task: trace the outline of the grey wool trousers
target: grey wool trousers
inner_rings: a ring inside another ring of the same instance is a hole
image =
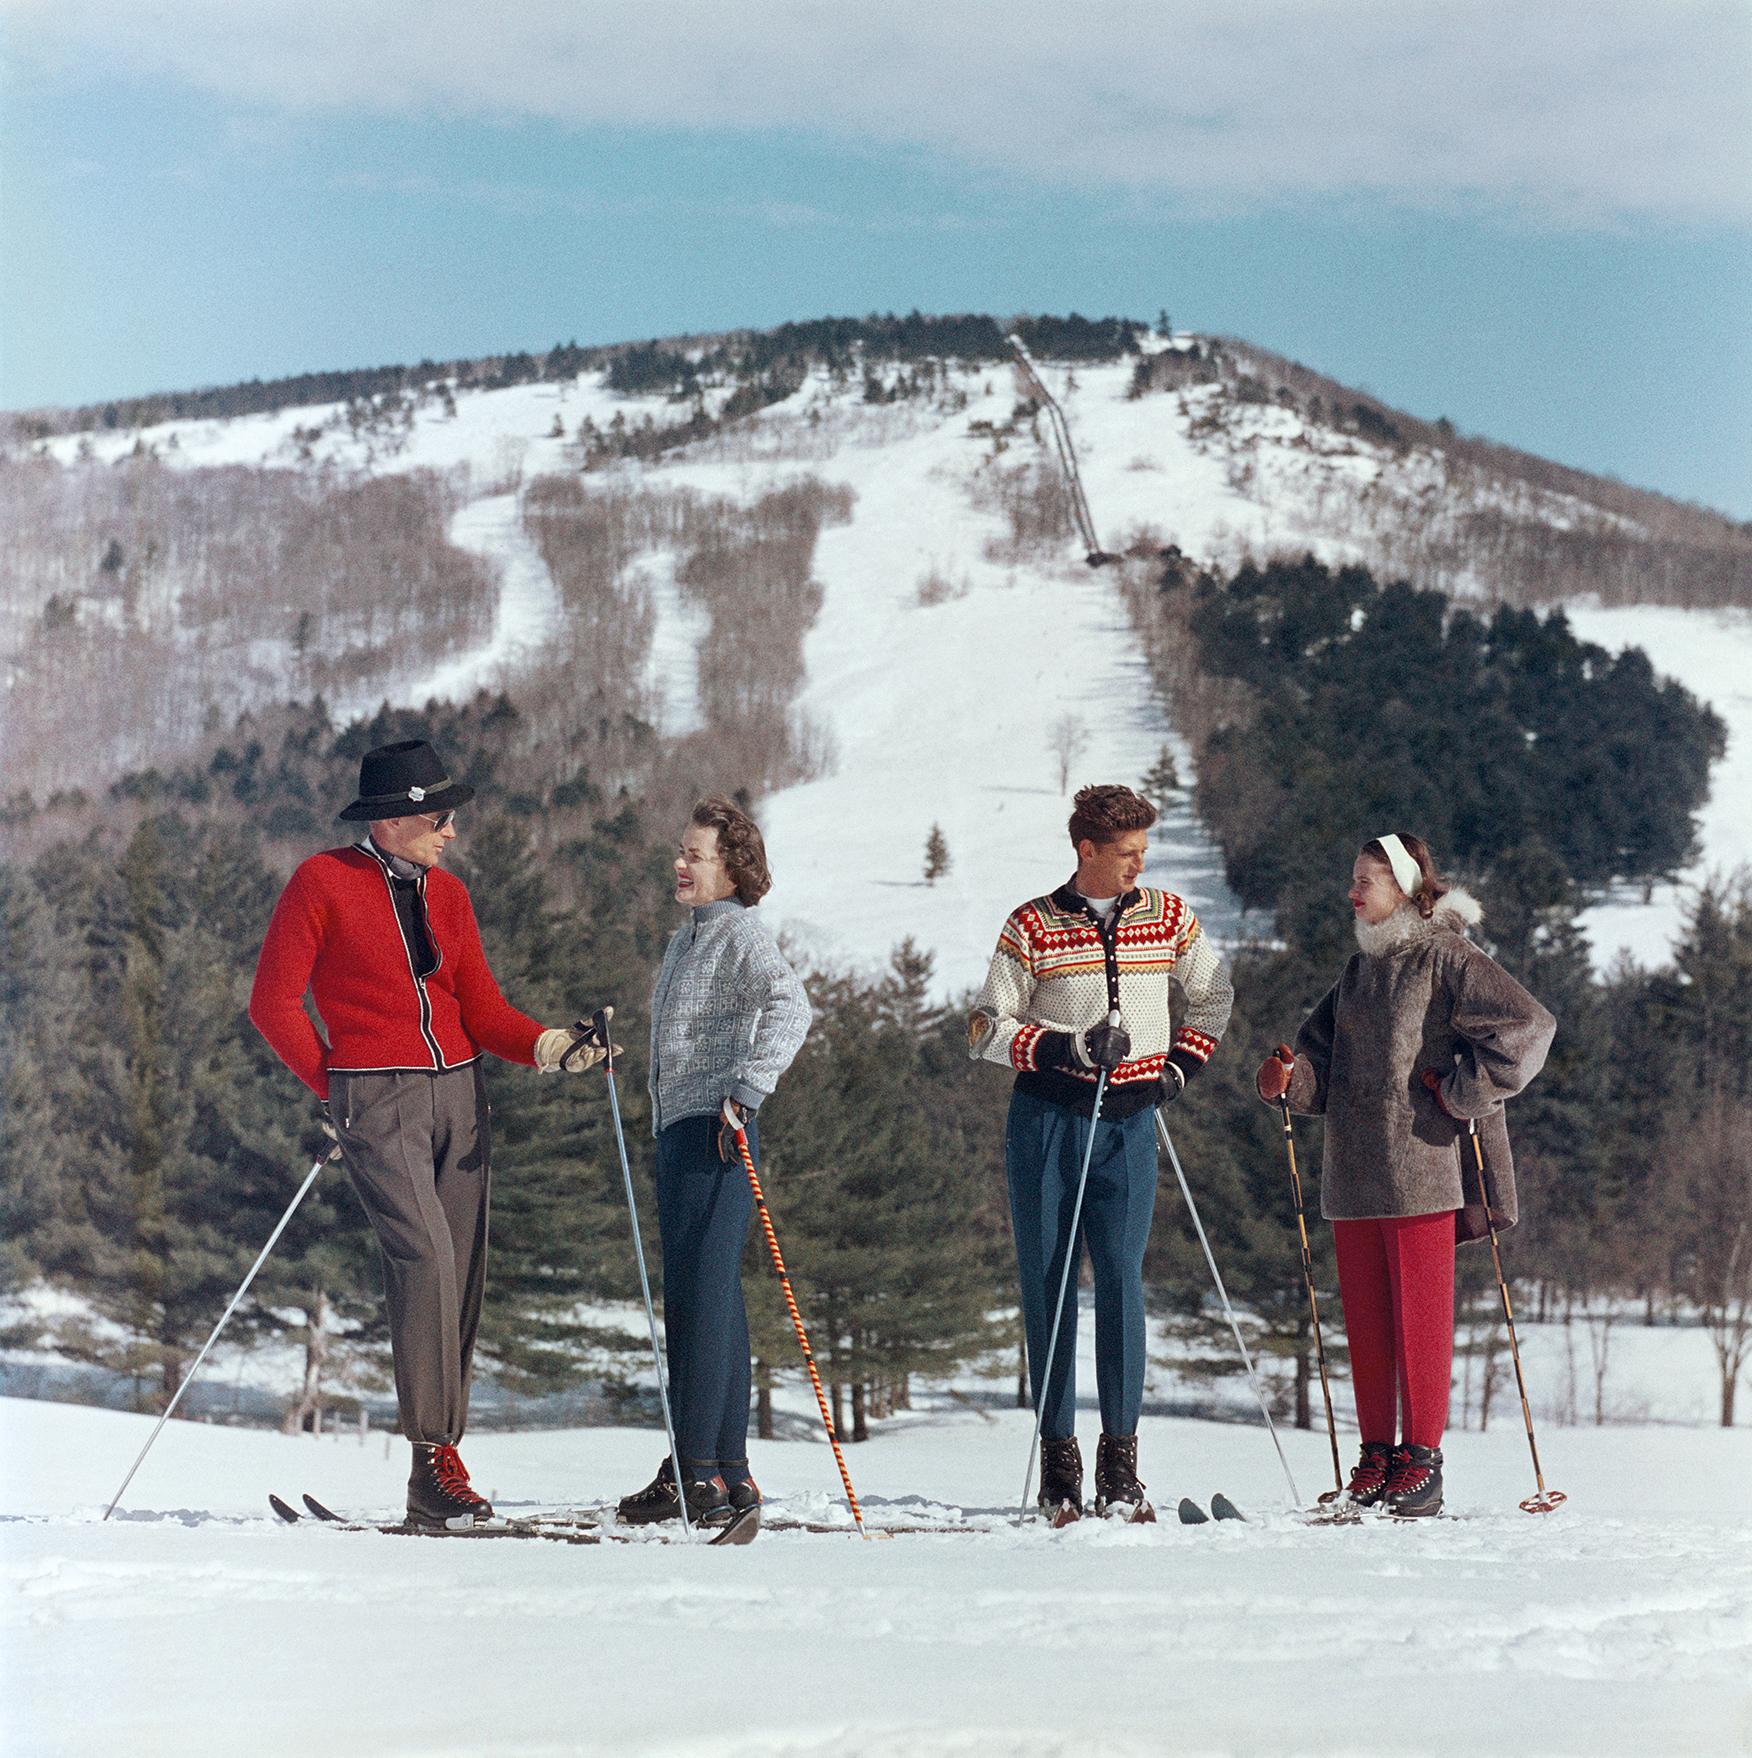
[[[375,1232],[381,1252],[402,1433],[413,1443],[457,1444],[466,1426],[473,1349],[483,1296],[487,1255],[490,1125],[481,1066],[478,1062],[450,1071],[331,1072],[329,1107],[348,1173]]]

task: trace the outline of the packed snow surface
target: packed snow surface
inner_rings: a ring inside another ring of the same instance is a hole
[[[397,1512],[406,1452],[381,1436],[313,1439],[172,1422],[114,1521],[98,1520],[149,1419],[67,1406],[0,1401],[0,1565],[5,1581],[0,1747],[37,1758],[117,1753],[266,1758],[463,1754],[863,1755],[1161,1753],[1708,1755],[1744,1752],[1752,1732],[1752,1438],[1745,1431],[1609,1428],[1543,1434],[1545,1471],[1570,1501],[1546,1518],[1516,1511],[1532,1475],[1517,1423],[1449,1436],[1450,1522],[1314,1529],[1290,1516],[1274,1454],[1256,1427],[1145,1417],[1140,1464],[1167,1518],[1155,1527],[1009,1527],[1030,1429],[1028,1413],[945,1407],[890,1422],[848,1459],[872,1526],[958,1524],[966,1532],[877,1539],[768,1530],[752,1547],[717,1552],[646,1541],[586,1548],[530,1541],[423,1539],[279,1525],[264,1507],[270,1488],[381,1516]],[[478,1436],[467,1445],[474,1476],[508,1514],[600,1501],[644,1482],[662,1451],[660,1431],[602,1430]],[[846,1524],[830,1452],[820,1440],[754,1446],[771,1509]],[[1173,1502],[1220,1489],[1243,1505],[1250,1523],[1182,1527]],[[1330,1471],[1322,1434],[1285,1436],[1305,1495]]]

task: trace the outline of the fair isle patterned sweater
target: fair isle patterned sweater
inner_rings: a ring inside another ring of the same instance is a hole
[[[1121,898],[1117,922],[1103,923],[1069,884],[1013,910],[1004,925],[969,1031],[977,1054],[1018,1070],[1017,1088],[1089,1113],[1097,1075],[1076,1062],[1071,1042],[1118,1006],[1133,1052],[1111,1075],[1103,1115],[1123,1118],[1161,1100],[1164,1077],[1178,1090],[1208,1059],[1229,1022],[1233,993],[1223,964],[1184,898],[1146,887]]]

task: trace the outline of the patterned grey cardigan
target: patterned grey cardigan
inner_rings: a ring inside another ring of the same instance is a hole
[[[1353,954],[1338,982],[1308,1017],[1297,1035],[1295,1065],[1287,1097],[1292,1111],[1326,1116],[1321,1212],[1326,1219],[1412,1216],[1454,1210],[1458,1240],[1482,1239],[1487,1233],[1471,1143],[1463,1119],[1477,1118],[1486,1163],[1491,1213],[1499,1231],[1515,1224],[1519,1210],[1503,1106],[1539,1073],[1555,1033],[1553,1016],[1464,934],[1482,915],[1476,900],[1458,888],[1444,895],[1428,921],[1408,904],[1371,932],[1372,950]],[[1426,1068],[1441,1072],[1443,1109],[1421,1082]]]
[[[730,898],[692,909],[689,920],[670,939],[653,992],[650,1073],[654,1134],[683,1118],[716,1113],[727,1096],[756,1111],[800,1049],[811,1023],[811,1009],[802,984],[755,911]]]

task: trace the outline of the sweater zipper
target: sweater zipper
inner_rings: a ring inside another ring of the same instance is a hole
[[[448,1067],[431,1028],[431,1007],[425,981],[417,972],[411,948],[395,905],[393,881],[383,863],[379,862],[379,866],[410,974],[415,986],[419,1005],[419,1027],[436,1069],[442,1070]],[[416,881],[416,889],[421,908],[425,913],[425,876],[423,872]],[[427,912],[428,934],[439,962],[434,971],[441,967],[442,953],[430,929],[430,918]]]

